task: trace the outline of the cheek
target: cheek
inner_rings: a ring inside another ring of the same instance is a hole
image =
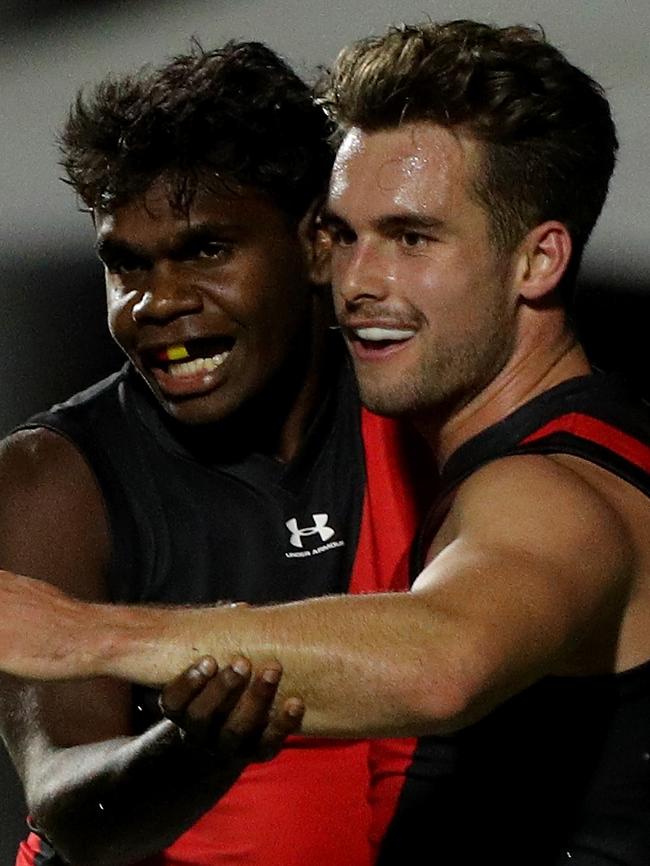
[[[119,290],[107,285],[106,296],[107,314],[107,318],[109,330],[113,337],[119,340],[128,335],[134,325],[131,314],[131,310],[135,301],[135,292],[128,293],[122,290]]]
[[[261,341],[273,341],[278,347],[281,343],[286,348],[301,333],[305,331],[307,322],[311,320],[312,311],[305,292],[292,290],[289,286],[284,285],[278,287],[278,292],[270,292],[266,295],[262,304],[258,307],[255,317],[256,330]]]
[[[387,275],[387,280],[392,279],[396,287],[401,291],[411,304],[428,318],[435,317],[439,311],[446,310],[453,306],[450,289],[451,285],[448,272],[443,263],[425,255],[402,256],[400,261],[396,262],[392,270]]]
[[[329,258],[333,282],[344,272],[348,265],[349,260],[351,256],[351,247],[335,244],[329,241],[329,250],[328,254]]]
[[[450,250],[447,254],[442,249],[438,255],[414,257],[405,263],[401,271],[400,281],[416,305],[421,306],[423,312],[429,311],[433,314],[437,311],[457,318],[470,320],[481,315],[481,310],[494,301],[495,285],[496,281],[494,273],[491,269],[472,264],[466,255],[458,255],[456,251]]]
[[[299,269],[292,260],[284,260],[280,257],[265,268],[256,269],[241,286],[240,307],[242,318],[261,326],[265,332],[284,333],[289,332],[311,312],[311,298],[312,294],[303,269]]]

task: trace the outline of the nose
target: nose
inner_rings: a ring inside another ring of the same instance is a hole
[[[150,322],[165,322],[184,315],[200,312],[203,306],[202,294],[190,279],[171,264],[156,264],[148,274],[146,284],[131,310],[132,319],[139,324]]]
[[[377,300],[385,298],[390,280],[389,265],[381,253],[380,244],[358,239],[355,243],[348,247],[334,248],[332,255],[332,281],[335,298],[349,308],[368,299]]]

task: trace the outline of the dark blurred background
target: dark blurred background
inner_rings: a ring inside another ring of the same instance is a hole
[[[441,2],[402,0],[398,8],[387,0],[357,0],[353,3],[315,0],[183,0],[111,0],[0,0],[0,349],[0,436],[32,413],[68,396],[113,369],[121,361],[107,334],[104,322],[102,274],[92,252],[92,232],[88,216],[78,212],[72,192],[59,180],[55,135],[78,88],[112,71],[134,69],[148,62],[159,62],[186,48],[193,34],[208,48],[231,38],[260,39],[282,53],[308,78],[317,64],[327,64],[344,42],[399,21],[468,17],[500,24],[541,24],[551,40],[606,88],[615,112],[622,150],[608,203],[586,254],[578,298],[578,320],[591,355],[600,366],[620,368],[646,395],[650,395],[648,339],[650,256],[648,239],[650,155],[650,54],[646,46],[650,27],[650,4],[645,0],[573,0]],[[12,865],[17,842],[24,834],[24,806],[10,761],[0,745],[0,866]]]

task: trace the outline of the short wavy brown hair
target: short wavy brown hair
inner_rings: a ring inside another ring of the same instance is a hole
[[[252,187],[269,195],[275,204],[292,216],[299,217],[326,188],[333,157],[330,122],[322,107],[315,105],[311,88],[292,71],[285,61],[261,42],[229,42],[221,48],[206,51],[194,40],[190,51],[155,69],[145,68],[135,74],[106,78],[87,94],[80,90],[59,139],[61,163],[71,184],[87,208],[111,209],[144,193],[159,176],[169,181],[170,203],[179,208],[187,208],[198,186],[209,185],[213,179],[222,183]]]
[[[391,27],[384,36],[361,39],[341,51],[331,72],[320,85],[320,99],[343,131],[354,125],[368,131],[393,128],[405,122],[428,121],[465,132],[483,145],[483,165],[474,187],[490,218],[493,239],[501,248],[512,249],[532,227],[550,218],[564,222],[573,238],[574,255],[563,287],[565,291],[574,282],[583,249],[604,204],[619,145],[609,105],[601,87],[546,40],[542,31],[520,26],[498,28],[466,19],[439,24],[431,23]]]

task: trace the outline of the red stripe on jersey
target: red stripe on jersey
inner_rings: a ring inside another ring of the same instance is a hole
[[[249,765],[237,782],[221,799],[217,807],[210,810],[159,857],[146,861],[147,866],[214,866],[218,863],[230,866],[355,866],[371,866],[371,850],[369,841],[370,809],[366,796],[368,785],[367,742],[293,738],[271,762]]]
[[[18,851],[15,866],[37,866],[39,853],[41,849],[41,840],[36,834],[30,833],[27,839],[21,842]]]
[[[362,410],[362,428],[366,465],[366,490],[358,545],[349,592],[403,591],[409,588],[409,555],[417,527],[424,514],[418,504],[422,498],[418,490],[427,479],[424,467],[416,467],[419,476],[414,477],[412,454],[408,452],[411,446],[403,424]],[[370,775],[369,801],[372,815],[370,841],[375,854],[392,819],[405,781],[405,770],[411,763],[417,740],[413,738],[370,740],[368,760]]]
[[[406,770],[412,763],[415,750],[418,742],[417,738],[395,738],[391,739],[379,739],[369,741],[369,755],[368,760],[371,782],[368,796],[371,814],[370,839],[371,847],[376,857],[388,827],[394,816],[399,798],[406,780]]]
[[[403,424],[362,410],[361,425],[366,465],[366,487],[358,545],[349,588],[350,593],[406,590],[409,585],[408,563],[409,553],[419,521],[423,515],[418,507],[416,488],[422,484],[422,477],[415,478],[411,467],[412,457],[408,451],[410,444]]]
[[[565,414],[551,421],[532,434],[525,438],[520,444],[527,444],[559,432],[566,432],[609,449],[644,471],[650,472],[650,448],[635,438],[600,420],[581,413],[574,412]]]

